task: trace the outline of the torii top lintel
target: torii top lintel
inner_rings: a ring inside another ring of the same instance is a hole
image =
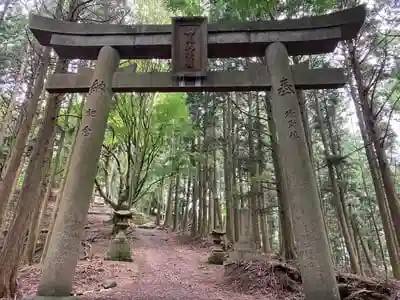
[[[261,21],[237,23],[213,24],[207,24],[207,56],[211,58],[264,56],[265,50],[270,43],[279,41],[285,44],[290,55],[318,54],[332,52],[339,41],[356,37],[365,19],[366,9],[364,4],[356,7],[324,15],[276,21]],[[102,46],[111,46],[117,49],[123,59],[144,59],[159,58],[166,59],[171,58],[172,36],[173,25],[143,25],[87,24],[61,21],[32,14],[30,14],[29,27],[41,45],[53,47],[57,54],[62,58],[95,60]]]

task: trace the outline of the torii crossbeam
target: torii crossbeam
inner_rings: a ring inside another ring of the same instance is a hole
[[[270,90],[271,86],[271,81],[266,69],[266,65],[259,65],[255,64],[250,66],[248,71],[232,71],[208,72],[206,76],[199,85],[194,84],[196,83],[187,82],[183,85],[179,85],[179,82],[173,78],[169,72],[140,73],[128,72],[121,70],[115,73],[112,88],[113,92],[119,93],[124,92],[195,92],[208,91],[215,92],[244,91],[263,91]],[[343,86],[347,81],[342,69],[331,68],[309,69],[295,65],[292,68],[296,89],[302,90],[309,89],[320,89],[339,88]],[[76,73],[65,73],[53,74],[48,80],[46,84],[46,88],[49,93],[86,93],[89,91],[94,71],[91,69],[84,69]]]
[[[186,79],[182,80],[165,72],[139,73],[115,72],[112,88],[113,92],[172,92],[183,91],[187,92],[210,91],[257,91],[270,89],[270,78],[264,65],[252,65],[245,71],[207,72],[207,58],[263,56],[266,48],[270,44],[277,41],[284,43],[290,55],[327,53],[332,51],[340,40],[350,39],[356,35],[365,17],[365,9],[363,5],[354,8],[322,16],[308,17],[295,20],[269,21],[226,24],[206,24],[205,18],[193,17],[175,18],[172,25],[138,25],[82,24],[51,19],[35,15],[30,15],[30,29],[41,44],[53,47],[59,56],[63,58],[96,59],[102,46],[110,46],[117,50],[121,58],[131,59],[172,58],[175,66],[174,74],[183,74]],[[314,89],[337,88],[342,86],[347,82],[342,69],[307,69],[293,67],[294,82],[297,89]],[[48,79],[46,86],[47,91],[51,93],[63,93],[88,92],[93,71],[83,70],[78,73],[55,74]],[[197,68],[188,69],[182,66],[183,53],[179,53],[180,45],[179,38],[182,34],[177,32],[188,25],[198,29],[197,44],[194,48],[197,59],[192,59]],[[198,80],[189,79],[194,77]]]
[[[266,47],[271,43],[279,41],[285,45],[290,55],[319,54],[332,52],[339,41],[353,38],[358,32],[365,18],[365,6],[359,6],[353,8],[326,15],[275,21],[264,21],[218,24],[208,24],[207,29],[208,38],[206,42],[208,58],[238,57],[264,57]],[[172,35],[173,25],[122,25],[100,24],[83,24],[56,20],[32,14],[29,21],[29,27],[41,45],[52,47],[60,57],[73,59],[77,58],[95,60],[100,49],[104,46],[110,46],[117,49],[122,59],[145,59],[158,58],[167,59],[172,57],[171,52],[173,41]]]

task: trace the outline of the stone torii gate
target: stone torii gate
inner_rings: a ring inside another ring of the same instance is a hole
[[[46,88],[49,93],[88,93],[75,147],[84,151],[73,151],[69,173],[77,176],[67,176],[59,215],[57,219],[47,255],[36,299],[70,298],[73,277],[78,259],[79,243],[82,236],[89,206],[98,161],[113,92],[141,92],[262,91],[271,90],[273,115],[276,123],[279,146],[283,149],[281,158],[290,197],[295,236],[304,291],[308,300],[315,299],[335,300],[339,299],[326,235],[322,221],[318,193],[309,155],[295,89],[329,89],[342,87],[346,82],[343,70],[331,68],[313,69],[289,65],[289,55],[297,55],[329,53],[334,50],[338,42],[356,37],[364,21],[366,12],[364,5],[326,15],[289,20],[222,24],[207,24],[207,19],[202,17],[174,17],[171,25],[137,25],[81,24],[55,20],[35,15],[30,16],[30,29],[41,45],[52,47],[61,58],[97,60],[95,70],[84,69],[76,73],[53,74],[48,80]],[[246,71],[211,72],[207,70],[207,58],[252,57],[265,57],[266,65],[251,64]],[[120,59],[149,59],[153,58],[172,59],[172,72],[150,73],[137,73],[132,69],[118,69]]]

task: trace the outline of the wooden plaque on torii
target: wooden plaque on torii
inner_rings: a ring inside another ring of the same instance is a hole
[[[172,67],[172,76],[179,80],[192,81],[206,77],[207,69],[207,46],[208,40],[207,21],[207,17],[176,17],[172,19],[172,45],[171,49]]]

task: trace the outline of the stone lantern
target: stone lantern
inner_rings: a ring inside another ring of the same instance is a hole
[[[213,244],[213,245],[211,249],[211,253],[208,259],[208,263],[222,265],[225,260],[225,252],[222,245],[223,237],[225,234],[225,232],[219,229],[214,229],[210,234],[212,238]]]
[[[122,210],[118,211],[113,212],[116,219],[115,228],[117,234],[110,243],[107,254],[106,260],[119,261],[132,261],[130,248],[130,244],[126,236],[126,229],[130,227],[129,221],[132,217],[132,212],[128,210]]]

